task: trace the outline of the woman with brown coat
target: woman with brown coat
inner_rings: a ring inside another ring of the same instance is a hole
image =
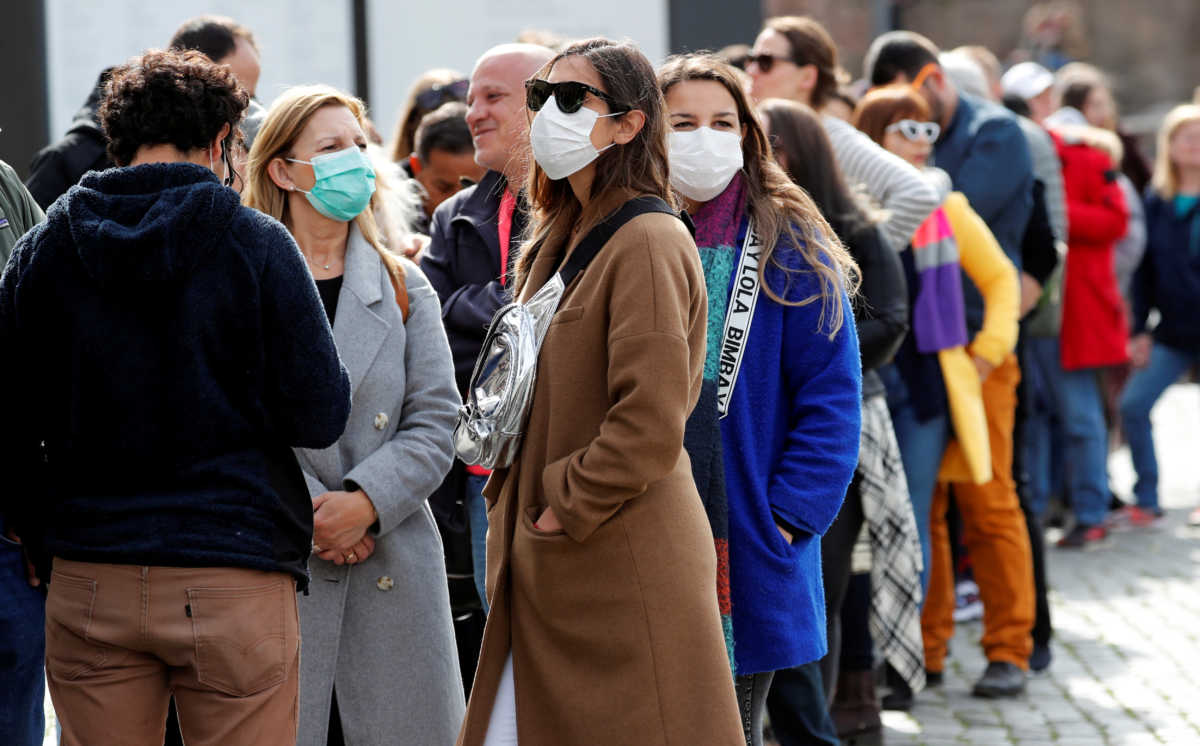
[[[695,246],[685,226],[672,216],[652,213],[634,218],[618,230],[565,292],[541,349],[536,386],[522,448],[511,468],[495,471],[484,493],[489,503],[488,592],[491,608],[470,704],[459,742],[465,746],[518,743],[587,745],[739,744],[743,741],[717,604],[714,542],[683,448],[684,424],[700,393],[707,313],[704,276]],[[528,191],[533,210],[530,243],[518,268],[517,296],[528,299],[553,275],[588,230],[634,197],[652,195],[670,202],[663,103],[651,64],[634,46],[597,39],[572,44],[527,84],[534,158]]]

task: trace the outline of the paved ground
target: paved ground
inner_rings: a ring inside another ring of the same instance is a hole
[[[999,703],[973,699],[968,692],[986,664],[977,644],[982,629],[978,622],[960,626],[955,637],[943,687],[922,693],[912,713],[885,713],[886,744],[959,744],[1200,745],[1200,530],[1185,527],[1186,512],[1200,499],[1200,391],[1194,386],[1178,386],[1168,391],[1154,413],[1167,526],[1158,532],[1114,534],[1109,547],[1082,553],[1048,548],[1047,559],[1050,575],[1055,661],[1047,673],[1031,679],[1027,695],[1019,700]],[[1115,453],[1109,466],[1117,493],[1128,496],[1133,480],[1127,450]]]
[[[973,699],[968,692],[986,664],[976,643],[982,630],[978,622],[959,625],[942,687],[923,693],[911,713],[885,713],[886,743],[890,746],[926,744],[1116,745],[1167,744],[1171,746],[1200,746],[1200,530],[1184,526],[1187,511],[1200,499],[1200,387],[1179,385],[1168,391],[1154,412],[1164,506],[1168,511],[1168,523],[1162,531],[1115,534],[1108,547],[1085,553],[1049,549],[1047,555],[1052,588],[1051,601],[1055,631],[1054,663],[1047,673],[1031,679],[1027,695],[1016,701],[995,702]],[[1118,451],[1109,462],[1112,481],[1119,494],[1129,495],[1133,479],[1127,451]],[[53,714],[47,700],[48,726],[46,746],[54,746]]]

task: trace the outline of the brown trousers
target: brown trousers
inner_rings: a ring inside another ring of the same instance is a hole
[[[952,485],[963,526],[963,538],[973,562],[974,575],[984,607],[982,646],[988,660],[1010,662],[1025,670],[1032,647],[1031,629],[1036,615],[1031,548],[1012,473],[1013,443],[1017,387],[1021,378],[1016,356],[1011,354],[983,383],[982,391],[987,421],[994,479],[983,485],[957,483]],[[941,672],[954,625],[955,590],[947,520],[948,484],[939,482],[933,497],[930,522],[931,564],[928,589],[921,619],[927,670]]]
[[[162,746],[169,698],[175,695],[182,734],[188,746],[294,746],[297,735],[299,657],[299,628],[295,582],[288,574],[234,568],[184,568],[86,563],[55,558],[46,609],[46,664],[50,693],[63,730],[63,746]]]

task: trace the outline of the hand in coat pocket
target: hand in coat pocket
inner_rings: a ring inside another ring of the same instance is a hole
[[[540,531],[546,532],[563,531],[563,526],[551,507],[548,506],[541,514],[534,524],[534,528]]]
[[[783,538],[788,545],[791,545],[793,542],[794,536],[787,530],[777,524],[777,528]]]

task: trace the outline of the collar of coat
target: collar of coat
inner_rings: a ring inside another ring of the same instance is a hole
[[[338,351],[350,375],[352,391],[356,391],[379,352],[393,325],[403,323],[401,312],[390,293],[385,293],[385,284],[391,285],[377,251],[363,236],[356,225],[351,224],[344,265],[343,284],[339,294],[333,332]]]

